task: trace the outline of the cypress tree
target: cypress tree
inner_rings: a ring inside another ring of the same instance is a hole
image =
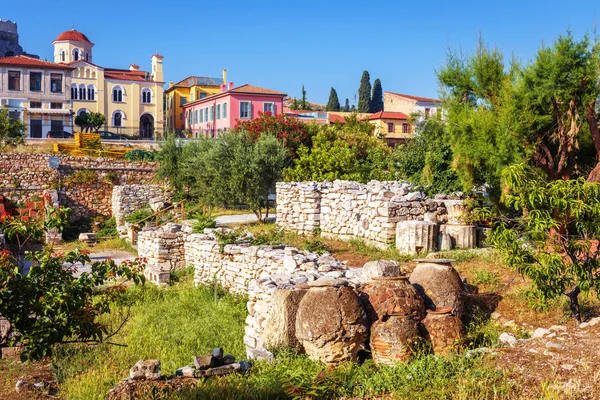
[[[374,82],[372,94],[370,112],[374,113],[378,112],[383,111],[383,94],[382,87],[380,79],[376,79]]]
[[[350,110],[350,103],[348,98],[346,98],[345,101],[344,111],[347,112],[351,111]]]
[[[306,92],[303,84],[302,87],[302,92],[301,109],[303,110],[307,110],[306,96]]]
[[[326,107],[326,111],[340,111],[340,105],[338,97],[336,90],[332,87],[330,93],[329,99],[327,104]]]
[[[358,90],[358,104],[357,108],[359,113],[370,113],[371,86],[370,81],[370,76],[368,71],[364,71],[361,79],[360,86]]]

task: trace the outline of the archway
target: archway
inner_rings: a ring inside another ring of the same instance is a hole
[[[140,118],[140,137],[149,139],[154,137],[154,117],[150,114],[143,114]]]

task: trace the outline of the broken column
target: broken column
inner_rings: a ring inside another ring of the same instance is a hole
[[[434,251],[436,248],[438,237],[438,226],[436,223],[421,221],[402,221],[397,224],[396,231],[396,247],[401,254],[412,254],[414,255]]]

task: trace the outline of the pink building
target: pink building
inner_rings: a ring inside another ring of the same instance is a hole
[[[230,81],[228,91],[226,85],[221,85],[221,93],[206,97],[183,105],[184,121],[184,129],[190,131],[193,137],[197,138],[202,136],[216,138],[222,132],[237,125],[238,121],[250,120],[258,117],[259,113],[270,112],[274,115],[283,114],[283,99],[287,94],[247,84],[234,88]]]

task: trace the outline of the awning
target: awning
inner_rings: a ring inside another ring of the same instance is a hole
[[[30,114],[54,115],[71,115],[72,110],[64,109],[27,109],[27,112]]]

